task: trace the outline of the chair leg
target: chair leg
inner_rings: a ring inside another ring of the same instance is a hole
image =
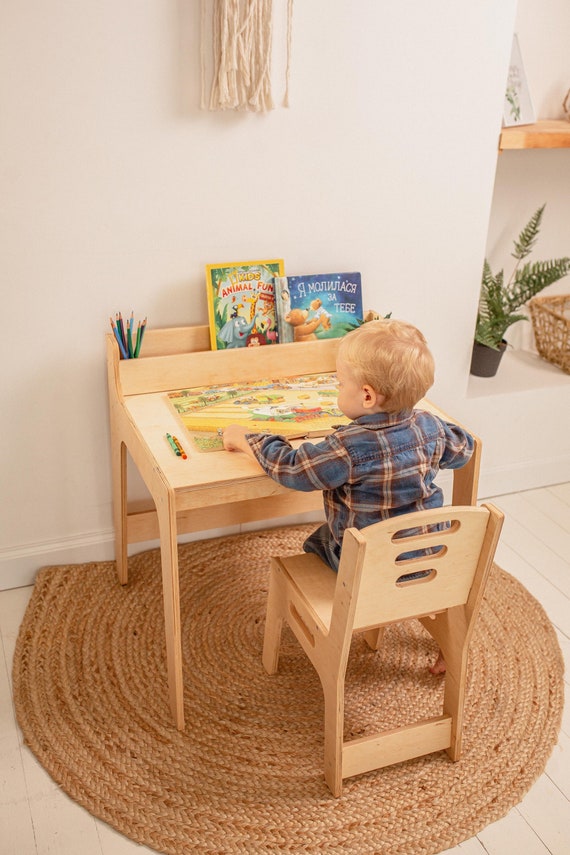
[[[267,602],[262,659],[263,666],[268,674],[272,675],[276,673],[278,668],[279,653],[283,621],[281,610],[281,594],[277,581],[275,572],[272,568],[270,575],[270,582]]]
[[[443,711],[452,717],[451,746],[446,750],[450,758],[454,761],[460,760],[462,749],[463,713],[464,712],[465,686],[467,666],[466,656],[464,650],[461,646],[454,654],[451,650],[444,653],[446,664]]]
[[[419,620],[438,643],[446,665],[444,689],[443,712],[451,717],[452,721],[450,746],[447,750],[448,756],[455,761],[461,757],[463,720],[468,652],[467,625],[464,609],[460,607],[437,615],[433,619],[423,618]]]
[[[376,650],[380,649],[382,644],[384,631],[385,627],[378,627],[373,629],[365,631],[362,634],[366,642],[371,649]]]
[[[325,780],[331,792],[335,798],[340,798],[342,794],[342,760],[344,717],[344,680],[339,676],[336,683],[323,684],[324,698],[324,772]]]

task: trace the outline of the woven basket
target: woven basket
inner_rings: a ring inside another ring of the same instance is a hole
[[[566,295],[534,297],[528,304],[530,310],[537,349],[541,357],[562,369],[565,373],[570,373],[570,294]]]

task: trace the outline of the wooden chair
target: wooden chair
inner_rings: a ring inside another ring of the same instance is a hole
[[[263,651],[263,666],[270,675],[277,671],[282,624],[286,621],[317,671],[324,690],[324,755],[326,783],[335,797],[342,796],[342,779],[444,749],[453,761],[460,757],[468,648],[502,526],[503,514],[491,504],[480,506],[450,506],[392,518],[361,530],[350,529],[345,532],[338,575],[312,553],[272,558]],[[382,628],[387,624],[417,617],[438,643],[447,665],[442,715],[361,738],[343,741],[345,676],[353,631],[363,632],[370,648],[380,648]],[[402,554],[439,547],[438,553],[409,558]],[[410,581],[400,577],[421,571],[430,571],[426,577]],[[448,526],[445,530],[432,531],[438,522]]]

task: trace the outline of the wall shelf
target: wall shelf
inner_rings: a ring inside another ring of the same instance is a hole
[[[570,121],[562,120],[543,120],[533,124],[503,128],[499,139],[499,151],[509,150],[566,148],[570,147]]]
[[[558,395],[567,395],[570,390],[570,375],[543,359],[535,352],[528,350],[517,350],[509,348],[503,356],[496,376],[491,378],[481,378],[469,374],[468,389],[467,394],[469,398],[477,398],[516,393],[533,392],[543,389],[551,389]]]

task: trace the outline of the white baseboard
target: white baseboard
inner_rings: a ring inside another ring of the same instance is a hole
[[[83,563],[94,561],[112,560],[114,556],[114,532],[109,529],[47,541],[30,543],[16,547],[10,547],[0,550],[0,590],[27,586],[34,583],[38,570],[47,565],[57,565]]]
[[[547,459],[486,469],[483,464],[480,476],[478,495],[480,500],[496,496],[517,492],[541,488],[570,481],[570,457],[558,457],[554,459]]]
[[[78,564],[115,560],[114,533],[112,528],[50,541],[38,542],[11,548],[0,549],[0,590],[5,590],[32,585],[40,568],[47,566]],[[206,539],[282,525],[301,524],[307,522],[321,522],[324,518],[320,512],[308,512],[284,518],[265,520],[224,529],[216,529],[184,535],[179,538],[181,543],[195,540]],[[129,548],[129,555],[160,546],[158,540],[133,544]]]

